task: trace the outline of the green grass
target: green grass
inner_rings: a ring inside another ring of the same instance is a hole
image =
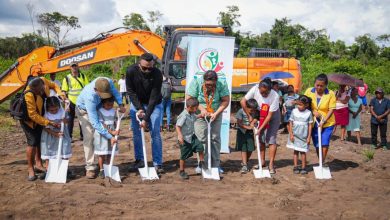
[[[375,151],[370,149],[365,149],[362,151],[362,155],[364,156],[365,161],[367,161],[367,162],[373,159],[374,157]]]
[[[1,120],[0,132],[4,133],[5,132],[13,132],[15,129],[15,125],[16,127],[17,120],[14,120],[10,115],[8,109],[9,109],[10,101],[11,100],[7,100],[0,104],[0,122]]]

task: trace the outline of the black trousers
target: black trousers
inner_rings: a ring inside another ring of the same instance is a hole
[[[76,106],[71,101],[70,104],[69,109],[70,109],[68,129],[69,129],[69,134],[72,139],[73,131],[75,115],[75,110]],[[83,135],[80,123],[79,122],[80,134],[80,138],[83,139]]]
[[[129,104],[129,98],[127,94],[127,92],[121,92],[121,96],[122,100],[123,103],[123,98],[125,98],[126,104]]]
[[[371,123],[371,137],[372,143],[373,145],[377,145],[377,136],[378,126],[379,128],[380,134],[381,146],[386,146],[387,144],[386,134],[387,130],[387,123],[383,124],[375,124]]]

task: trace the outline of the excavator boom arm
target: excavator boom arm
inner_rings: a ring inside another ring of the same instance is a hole
[[[117,34],[109,34],[94,41],[89,41],[85,44],[76,44],[76,48],[71,48],[67,47],[62,49],[62,51],[56,49],[52,47],[45,46],[34,50],[25,56],[18,58],[18,61],[7,70],[0,75],[0,103],[24,87],[29,75],[35,76],[55,73],[68,70],[71,63],[75,61],[79,62],[79,66],[85,66],[113,59],[128,56],[138,56],[146,52],[151,52],[161,60],[164,52],[165,40],[152,32],[136,30],[131,30],[126,32]]]

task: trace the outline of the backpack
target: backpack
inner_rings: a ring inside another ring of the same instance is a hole
[[[169,82],[167,81],[163,81],[162,84],[161,92],[163,100],[164,99],[170,99],[171,97],[171,86]]]
[[[25,100],[25,94],[29,92],[33,93],[32,92],[31,90],[27,90],[23,92],[16,94],[14,98],[11,100],[10,107],[10,114],[14,119],[19,120],[27,121],[29,119],[26,101]],[[36,97],[34,94],[34,98],[36,99]]]
[[[25,100],[25,94],[29,92],[33,93],[32,92],[31,90],[25,90],[30,82],[36,78],[38,78],[38,76],[34,76],[30,75],[27,78],[27,80],[26,84],[21,93],[17,93],[11,101],[10,103],[10,107],[9,109],[11,117],[12,117],[17,120],[21,120],[26,121],[29,119],[28,115],[27,106]],[[36,96],[34,95],[35,100],[36,100]]]

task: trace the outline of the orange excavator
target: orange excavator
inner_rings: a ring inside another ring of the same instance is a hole
[[[135,30],[128,30],[122,33],[116,33],[118,28],[108,32],[102,33],[90,40],[63,47],[57,48],[46,46],[41,47],[34,50],[25,56],[18,58],[14,64],[0,75],[0,103],[7,99],[25,86],[29,75],[36,76],[55,73],[68,70],[71,63],[75,61],[78,62],[80,67],[128,56],[138,56],[146,52],[153,53],[157,58],[163,73],[171,79],[174,91],[180,92],[184,92],[186,72],[188,35],[225,35],[225,28],[221,26],[183,25],[170,25],[164,27],[165,39],[149,31]],[[293,85],[299,91],[301,87],[301,78],[300,65],[298,60],[294,58],[290,58],[287,51],[255,48],[251,52],[249,58],[235,58],[233,66],[233,93],[244,93],[264,75],[271,72],[278,71],[289,72],[294,78],[284,79],[284,83]],[[238,48],[235,48],[235,54],[237,54]]]

